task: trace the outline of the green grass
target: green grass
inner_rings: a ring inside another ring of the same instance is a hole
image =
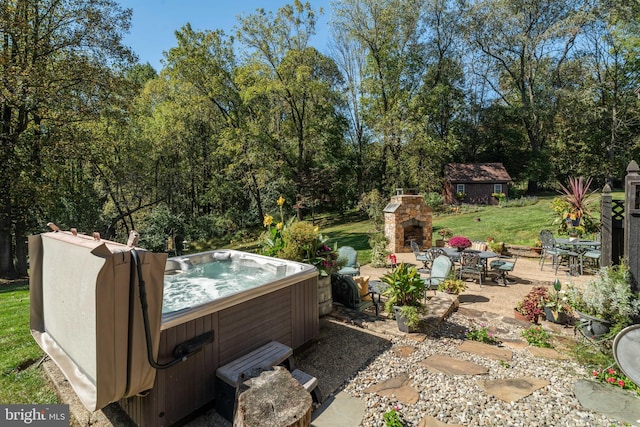
[[[37,404],[58,403],[58,399],[46,380],[44,372],[37,362],[43,357],[43,353],[31,336],[29,325],[29,295],[27,281],[13,283],[0,283],[0,403],[7,404],[23,404],[32,403]]]

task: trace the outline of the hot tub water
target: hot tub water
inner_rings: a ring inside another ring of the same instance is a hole
[[[285,276],[286,270],[285,265],[262,264],[242,259],[235,259],[230,257],[226,260],[215,260],[192,266],[183,264],[180,269],[172,271],[165,275],[162,314],[170,313],[204,304],[213,300],[235,294],[239,292],[253,288],[262,284],[274,281]]]

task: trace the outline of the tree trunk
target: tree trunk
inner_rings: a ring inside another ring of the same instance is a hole
[[[311,396],[291,375],[285,368],[277,366],[271,370],[262,372],[258,377],[245,381],[249,388],[241,392],[238,399],[237,409],[234,419],[234,427],[255,427],[270,426],[293,427],[309,427],[311,422],[312,402]]]

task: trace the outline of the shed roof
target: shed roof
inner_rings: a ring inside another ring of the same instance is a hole
[[[472,182],[476,183],[485,182],[508,182],[513,181],[502,163],[495,163],[453,163],[445,165],[445,177],[447,181],[454,182]]]

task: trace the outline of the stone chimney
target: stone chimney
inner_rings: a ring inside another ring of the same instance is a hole
[[[425,203],[422,195],[404,194],[400,188],[396,195],[392,197],[390,203],[384,208],[385,226],[385,235],[389,241],[388,249],[392,252],[398,253],[411,252],[411,240],[415,241],[421,249],[431,247],[432,237],[432,211]]]

